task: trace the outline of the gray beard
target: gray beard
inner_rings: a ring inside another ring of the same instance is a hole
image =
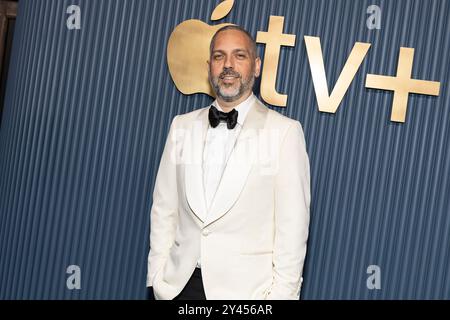
[[[217,97],[224,101],[228,102],[232,102],[237,100],[241,98],[245,92],[252,88],[254,84],[255,78],[253,75],[248,81],[242,81],[242,78],[239,79],[240,84],[238,90],[238,92],[234,94],[225,94],[219,84],[219,77],[213,78],[212,79],[210,74],[209,79],[210,77],[210,83]]]

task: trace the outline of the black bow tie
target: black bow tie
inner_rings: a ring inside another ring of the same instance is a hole
[[[209,120],[210,124],[213,128],[217,127],[220,122],[220,121],[224,121],[227,123],[227,127],[228,129],[232,129],[236,126],[238,117],[238,111],[234,109],[231,111],[227,113],[220,111],[213,106],[211,106],[209,110]]]

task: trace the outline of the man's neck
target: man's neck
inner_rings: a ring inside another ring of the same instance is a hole
[[[249,91],[249,92],[245,94],[237,100],[231,102],[227,102],[217,97],[217,101],[222,110],[226,113],[230,112],[230,111],[241,103],[248,99],[249,97],[252,93],[252,91]]]

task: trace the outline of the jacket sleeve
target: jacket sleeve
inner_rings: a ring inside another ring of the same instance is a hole
[[[299,300],[303,269],[307,246],[309,222],[310,194],[310,168],[303,131],[300,123],[296,121],[289,127],[281,145],[278,167],[279,169],[275,177],[275,188],[274,192],[275,202],[275,228],[273,258],[273,283],[266,298],[268,299]]]
[[[150,248],[148,258],[147,287],[152,286],[155,276],[163,267],[169,254],[170,248],[174,240],[178,219],[178,196],[176,176],[176,125],[177,115],[172,121],[165,145],[160,162],[153,193],[153,202],[150,215]]]

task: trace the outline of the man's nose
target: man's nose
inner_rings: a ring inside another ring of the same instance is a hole
[[[232,56],[229,56],[225,58],[224,64],[224,68],[232,68],[234,67],[234,63],[233,58]]]

